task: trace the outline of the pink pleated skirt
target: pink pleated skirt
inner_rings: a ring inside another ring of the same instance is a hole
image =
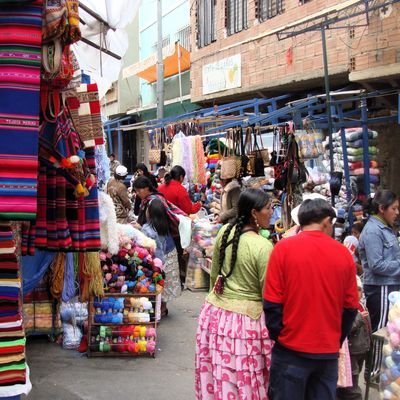
[[[268,331],[265,325],[265,317],[263,313],[257,321],[248,316],[224,310],[206,302],[203,306],[200,315],[196,338],[195,372],[196,400],[268,400],[267,392],[268,390],[269,372],[273,342],[269,337]]]

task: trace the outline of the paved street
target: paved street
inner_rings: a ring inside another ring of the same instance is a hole
[[[50,343],[41,338],[31,339],[27,346],[33,389],[27,399],[32,400],[129,400],[135,399],[146,400],[154,399],[165,400],[194,400],[194,364],[195,332],[197,324],[197,317],[205,296],[205,292],[195,292],[185,291],[178,300],[170,304],[168,317],[163,320],[158,329],[158,351],[156,359],[148,358],[88,358],[79,354],[75,351],[64,350],[58,345]],[[370,393],[370,400],[378,400],[379,396],[376,390],[372,389]]]
[[[197,325],[197,317],[205,296],[204,292],[194,292],[185,291],[181,297],[169,305],[169,314],[158,327],[158,350],[156,359],[150,358],[88,358],[74,351],[64,350],[61,346],[37,339],[31,340],[27,346],[33,389],[27,399],[32,400],[129,400],[135,399],[146,400],[154,399],[167,400],[194,400],[194,364],[195,332]]]

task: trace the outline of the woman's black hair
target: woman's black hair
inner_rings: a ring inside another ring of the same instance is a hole
[[[336,218],[336,214],[334,209],[332,207],[326,200],[322,199],[308,199],[303,201],[299,209],[298,218],[300,226],[306,226],[315,223],[319,223],[327,217]]]
[[[167,236],[169,233],[169,223],[168,225],[169,219],[165,207],[163,203],[160,199],[154,199],[149,202],[147,209],[148,215],[147,222],[156,230],[159,235],[163,236]]]
[[[139,170],[142,170],[145,176],[148,176],[149,175],[149,171],[147,166],[143,163],[138,163],[135,167],[134,171],[135,173]]]
[[[373,197],[369,197],[366,204],[364,208],[364,212],[369,215],[379,214],[379,207],[382,206],[386,210],[390,206],[397,200],[398,200],[398,196],[393,192],[389,190],[378,190]]]
[[[365,225],[362,221],[358,221],[356,222],[352,225],[352,229],[356,230],[359,233],[361,233]]]
[[[149,189],[151,192],[155,192],[156,191],[151,181],[148,177],[144,176],[139,176],[139,177],[135,179],[132,185],[134,189],[138,189],[149,188]]]
[[[237,252],[240,238],[244,226],[251,223],[252,214],[251,213],[253,209],[259,211],[270,202],[270,197],[267,193],[260,189],[251,188],[244,191],[240,194],[238,202],[238,214],[236,220],[227,227],[222,237],[219,256],[219,275],[221,275],[227,247],[231,242],[232,246],[232,254],[229,271],[224,277],[226,280],[233,272],[237,257]],[[232,240],[228,243],[228,238],[231,232],[235,226],[235,231]]]
[[[166,185],[170,185],[168,184],[172,181],[170,180],[175,180],[180,181],[178,180],[182,177],[184,178],[186,174],[185,169],[182,167],[178,165],[176,165],[170,170],[171,171],[164,176],[164,181]]]

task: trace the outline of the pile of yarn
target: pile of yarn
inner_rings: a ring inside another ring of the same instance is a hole
[[[389,312],[387,328],[389,341],[383,347],[383,359],[382,372],[380,376],[382,399],[400,399],[400,320],[400,292],[393,292],[389,294],[389,299],[392,306]]]
[[[161,292],[164,285],[164,266],[161,260],[154,257],[152,251],[140,246],[131,239],[127,238],[121,245],[117,254],[112,255],[106,250],[100,251],[100,257],[103,274],[104,291],[107,293],[138,293],[143,294]]]
[[[94,323],[107,324],[112,324],[143,323],[147,323],[155,320],[155,295],[152,300],[148,297],[139,297],[133,296],[131,297],[112,297],[100,299],[96,299],[93,303],[93,307],[95,311],[94,316]]]
[[[145,353],[154,354],[156,349],[156,328],[143,325],[123,325],[119,327],[100,326],[92,329],[90,341],[90,350],[94,352],[112,352],[138,354]]]

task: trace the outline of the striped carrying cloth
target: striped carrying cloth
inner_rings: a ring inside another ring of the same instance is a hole
[[[37,0],[28,4],[20,6],[15,5],[11,6],[4,5],[0,7],[0,151],[0,219],[15,220],[32,220],[36,218],[37,204],[38,133],[39,121],[40,72],[41,60],[42,0]]]

